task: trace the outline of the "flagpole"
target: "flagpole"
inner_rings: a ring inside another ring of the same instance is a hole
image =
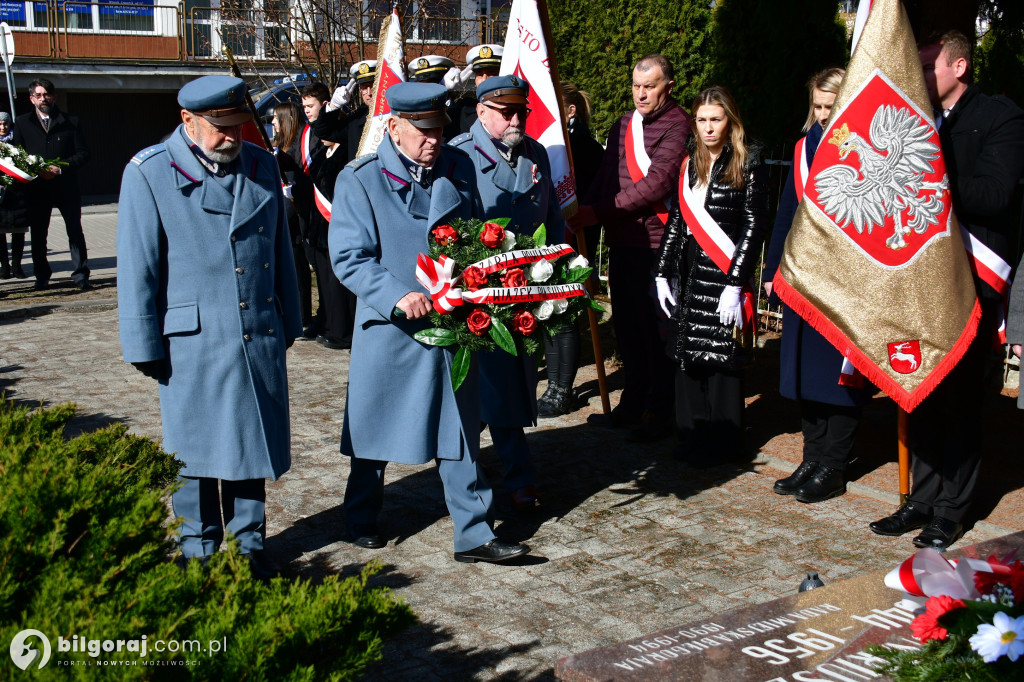
[[[549,15],[546,0],[537,0],[543,36],[548,49],[549,65],[559,111],[559,118],[566,143],[566,150],[570,171],[575,179],[574,165],[567,127],[561,83],[554,51],[554,43],[549,23]],[[604,363],[604,357],[599,335],[597,312],[588,306],[588,319],[596,366],[599,390],[604,414],[609,414],[611,410]],[[583,257],[592,262],[582,225],[576,236],[578,250]],[[593,277],[586,279],[584,285],[592,298],[594,294]],[[581,199],[577,194],[577,202],[568,207],[568,218],[575,213]]]
[[[910,489],[909,455],[908,438],[908,414],[902,407],[898,407],[898,455],[899,489],[900,505],[905,504],[908,500]]]

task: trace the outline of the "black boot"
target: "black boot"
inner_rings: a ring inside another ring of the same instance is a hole
[[[538,415],[541,417],[552,417],[564,415],[572,413],[575,409],[575,403],[571,386],[567,386],[559,384],[549,383],[549,389],[545,394],[546,400],[538,401]]]

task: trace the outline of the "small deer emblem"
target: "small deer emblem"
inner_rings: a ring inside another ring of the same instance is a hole
[[[906,362],[910,364],[912,370],[916,370],[918,367],[918,362],[916,357],[911,353],[904,352],[911,346],[911,342],[902,342],[904,343],[894,344],[890,347],[894,350],[890,355],[890,362]]]

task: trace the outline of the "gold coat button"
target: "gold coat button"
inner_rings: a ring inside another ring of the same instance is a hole
[[[267,333],[269,334],[267,335],[273,335],[275,332],[276,331],[272,328],[270,328]]]
[[[235,269],[235,272],[238,274],[244,274],[244,268],[239,267]]]
[[[265,268],[263,269],[269,269],[270,264],[268,263],[264,263],[263,267]]]
[[[241,302],[240,304],[240,308],[243,309],[248,309],[248,304],[245,302]]]
[[[244,341],[249,342],[247,341],[251,341],[251,336],[248,334],[244,334],[243,337]]]
[[[268,297],[264,300],[268,303],[274,302],[272,297]]]
[[[260,226],[257,229],[257,231],[258,233],[262,233],[264,228],[262,227],[264,226]]]

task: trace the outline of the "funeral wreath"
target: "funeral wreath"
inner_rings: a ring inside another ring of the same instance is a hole
[[[452,386],[457,389],[466,377],[473,352],[500,349],[513,355],[538,353],[542,347],[541,341],[577,319],[589,307],[603,311],[599,304],[590,299],[584,285],[593,268],[567,244],[546,245],[546,229],[542,224],[532,236],[518,235],[507,229],[508,217],[489,220],[457,220],[432,230],[429,239],[429,253],[418,256],[416,278],[430,291],[433,307],[430,318],[435,327],[417,332],[414,337],[424,344],[457,347],[451,372]]]
[[[904,603],[918,614],[910,626],[913,636],[923,644],[920,649],[872,647],[868,650],[886,662],[875,669],[899,681],[922,680],[1024,680],[1024,564],[1012,555],[1003,558],[946,560],[937,550],[923,549],[886,576],[886,585],[904,590]]]

